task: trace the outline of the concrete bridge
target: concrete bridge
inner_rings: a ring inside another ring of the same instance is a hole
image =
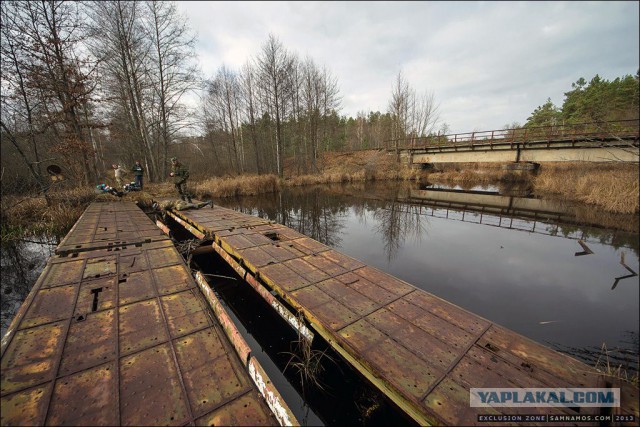
[[[611,161],[638,162],[640,158],[639,143],[639,119],[622,121],[528,128],[485,131],[437,136],[407,138],[390,141],[392,148],[398,152],[405,163],[418,164],[472,162],[477,163],[507,163],[511,162],[524,163],[535,163],[573,161],[602,162]]]

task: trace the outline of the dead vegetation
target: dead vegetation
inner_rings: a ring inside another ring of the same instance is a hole
[[[545,164],[534,178],[533,183],[536,194],[543,195],[553,195],[561,197],[566,200],[576,201],[596,206],[612,213],[635,214],[639,213],[639,193],[640,189],[638,164],[614,163],[607,163],[603,164]]]

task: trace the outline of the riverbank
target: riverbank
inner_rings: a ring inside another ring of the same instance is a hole
[[[584,203],[596,207],[605,213],[618,214],[639,214],[639,187],[638,166],[618,163],[600,164],[545,164],[535,173],[519,173],[502,169],[500,165],[452,165],[441,168],[423,171],[398,164],[393,156],[380,149],[346,153],[325,153],[318,161],[321,172],[317,174],[295,175],[291,167],[283,180],[272,174],[191,179],[190,190],[195,198],[203,200],[274,193],[286,187],[299,187],[322,184],[398,180],[418,180],[422,182],[457,185],[463,188],[470,188],[480,185],[516,185],[526,188],[536,196],[557,198],[570,202]],[[96,199],[115,200],[115,196],[107,194],[97,194],[93,188],[79,188],[67,190],[51,191],[49,195],[52,203],[48,207],[44,197],[2,196],[2,241],[22,238],[29,235],[64,236],[89,204]],[[145,191],[126,194],[122,199],[136,202],[143,207],[151,205],[154,199],[177,196],[172,182],[146,184]]]
[[[502,165],[454,165],[428,172],[425,177],[429,182],[460,185],[464,190],[478,185],[499,184],[515,184],[529,189],[532,194],[542,197],[549,197],[569,202],[582,203],[596,207],[609,213],[622,214],[638,214],[640,210],[639,199],[640,189],[639,164],[613,163],[550,163],[544,164],[535,172],[518,172],[502,169]]]

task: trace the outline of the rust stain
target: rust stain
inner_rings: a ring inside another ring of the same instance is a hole
[[[51,380],[55,374],[54,369],[57,355],[61,350],[64,325],[62,321],[54,323],[18,331],[10,343],[2,358],[0,374],[1,391],[2,395]]]
[[[44,425],[44,418],[49,400],[46,398],[50,385],[43,385],[18,392],[2,398],[1,402],[0,419],[0,425],[5,426],[23,426]]]
[[[173,266],[153,269],[153,273],[155,277],[158,291],[161,295],[168,294],[194,287],[193,280],[186,269],[182,264]]]
[[[277,423],[275,419],[265,407],[264,403],[256,391],[241,397],[218,409],[196,420],[196,426],[209,426],[242,425],[250,426],[265,425],[276,425]]]
[[[116,366],[115,361],[107,364],[90,369],[68,376],[59,378],[56,382],[51,400],[51,404],[47,421],[47,425],[62,425],[79,426],[100,425],[109,426],[118,425],[119,421],[116,417],[117,403],[114,394],[116,387]]]
[[[171,355],[169,344],[162,344],[120,359],[120,388],[121,406],[120,406],[122,425],[185,425],[189,420],[187,405],[183,397],[177,370]]]
[[[124,306],[119,308],[119,314],[120,322],[119,327],[120,353],[124,355],[132,353],[151,346],[159,344],[168,340],[168,338],[160,311],[160,307],[156,299],[152,299]]]
[[[33,302],[20,325],[19,329],[27,328],[68,318],[71,316],[77,285],[68,285],[40,290],[36,295]]]
[[[202,300],[199,292],[195,289],[192,291],[186,291],[162,297],[161,301],[167,320],[172,337],[184,335],[205,327],[210,324],[209,318],[203,309],[206,303]]]
[[[117,331],[115,319],[115,309],[87,314],[81,321],[79,316],[71,322],[59,370],[60,375],[65,375],[101,364],[115,359],[117,347]]]

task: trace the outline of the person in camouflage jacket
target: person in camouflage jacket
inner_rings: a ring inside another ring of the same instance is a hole
[[[180,195],[182,200],[192,203],[191,197],[187,190],[187,181],[189,177],[189,172],[187,167],[177,160],[176,156],[171,159],[172,164],[170,176],[173,177],[173,181],[177,191]]]

